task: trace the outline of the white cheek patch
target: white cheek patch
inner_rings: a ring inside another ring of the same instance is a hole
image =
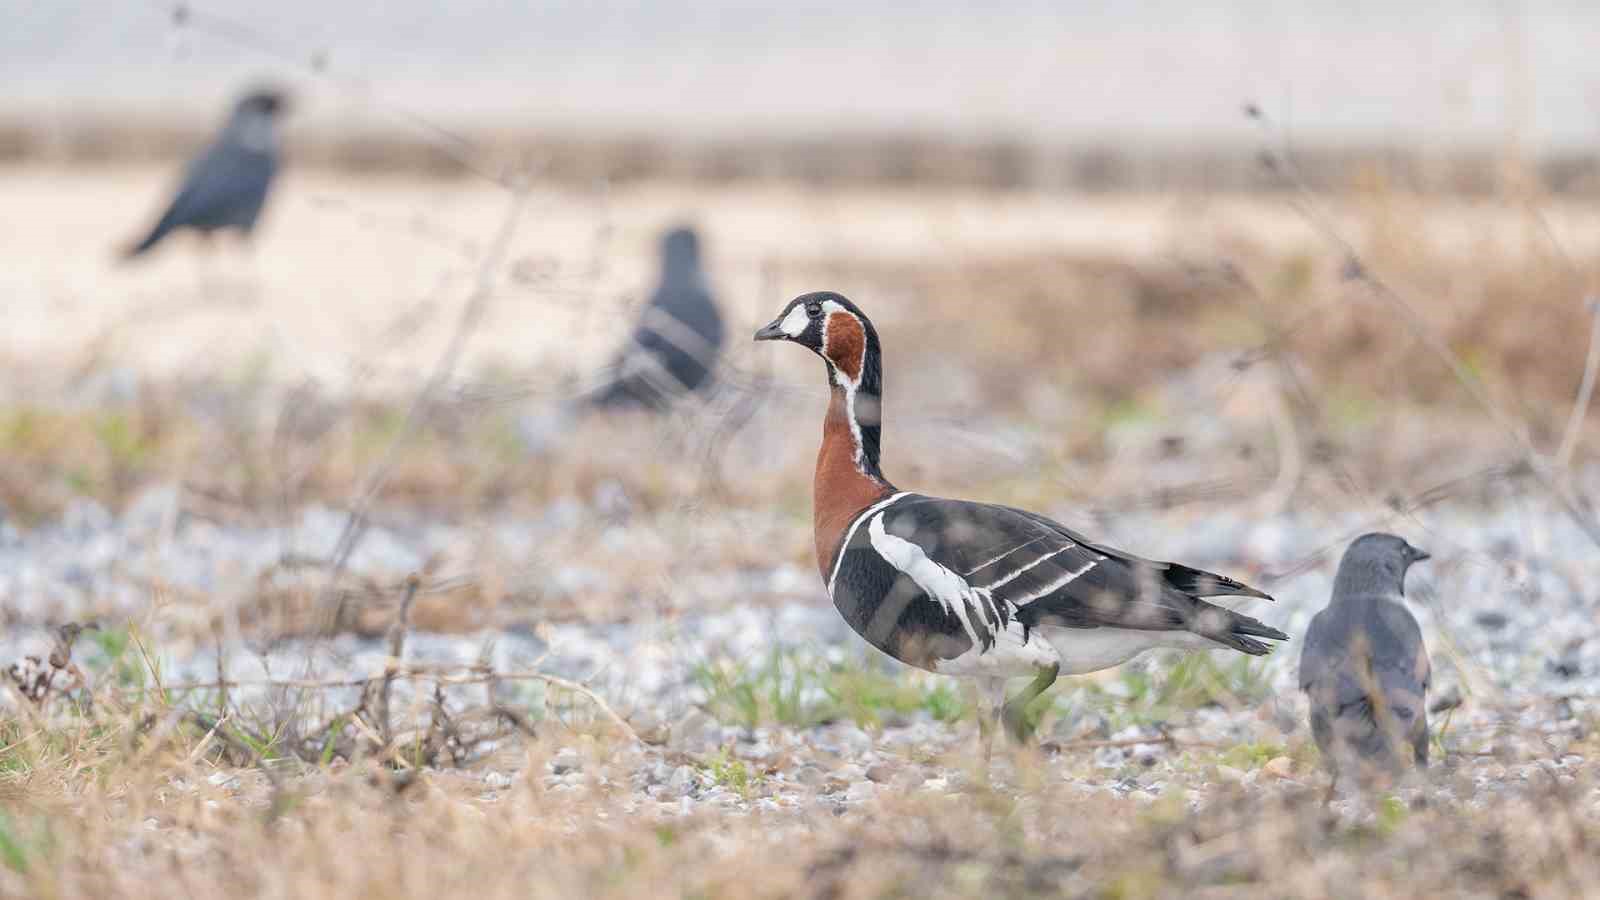
[[[803,306],[796,304],[784,318],[780,324],[780,330],[791,338],[798,338],[807,328],[809,324],[809,318]]]

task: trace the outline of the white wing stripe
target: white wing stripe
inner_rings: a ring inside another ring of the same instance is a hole
[[[921,547],[914,543],[886,532],[883,525],[883,513],[872,515],[869,527],[869,536],[873,547],[889,564],[909,577],[931,598],[938,602],[947,614],[955,614],[976,650],[983,647],[968,614],[973,608],[973,601],[988,602],[992,609],[993,599],[984,596],[988,592],[973,589],[961,576],[928,557]]]
[[[859,515],[855,519],[848,528],[840,545],[833,569],[827,583],[827,591],[830,599],[833,595],[835,582],[850,543],[854,534],[862,522],[901,498],[908,496],[910,492],[898,492],[869,507]]]
[[[1046,585],[1024,596],[1012,601],[1015,605],[1020,606],[1038,599],[1058,590],[1094,568],[1098,563],[1107,557],[1101,555],[1090,561],[1078,569],[1070,571]]]
[[[1041,535],[1030,540],[1013,546],[999,554],[963,573],[963,577],[968,577],[1008,556],[1044,539],[1045,535]]]
[[[1014,570],[1009,574],[987,586],[986,590],[994,591],[999,589],[1024,574],[1028,571],[1067,550],[1074,549],[1075,545],[1069,544],[1047,554],[1042,555],[1031,562]]]

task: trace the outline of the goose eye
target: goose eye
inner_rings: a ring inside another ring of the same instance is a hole
[[[821,312],[820,304],[812,303],[808,303],[806,306],[806,311],[809,317],[815,318],[819,316]]]

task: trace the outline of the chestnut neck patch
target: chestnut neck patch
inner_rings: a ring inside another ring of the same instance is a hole
[[[826,321],[824,354],[834,365],[845,379],[853,383],[859,383],[862,375],[866,345],[865,332],[859,320],[848,312],[832,312]]]

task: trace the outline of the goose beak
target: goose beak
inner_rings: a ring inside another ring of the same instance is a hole
[[[1411,557],[1413,562],[1418,562],[1430,559],[1432,554],[1420,548],[1412,547]]]
[[[781,327],[781,319],[772,322],[757,331],[754,336],[754,341],[786,340],[790,336],[784,332]]]

